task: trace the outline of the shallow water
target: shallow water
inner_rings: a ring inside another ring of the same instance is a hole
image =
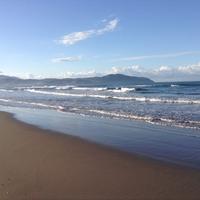
[[[82,115],[51,110],[43,109],[17,108],[0,106],[0,110],[14,113],[16,118],[27,123],[39,126],[39,127],[64,133],[79,137],[94,142],[113,147],[120,150],[147,156],[156,159],[179,164],[200,169],[200,130],[171,127],[150,124],[140,121],[131,121],[119,119],[109,119]]]

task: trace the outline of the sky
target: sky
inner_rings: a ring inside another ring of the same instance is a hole
[[[71,77],[77,77],[100,76],[111,73],[121,73],[136,76],[145,76],[157,81],[188,81],[195,80],[200,81],[200,2],[199,0],[106,0],[6,0],[0,0],[0,73],[25,78],[35,78],[54,77],[58,78]]]

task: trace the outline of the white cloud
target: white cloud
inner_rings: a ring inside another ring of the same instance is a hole
[[[152,68],[148,69],[140,66],[138,65],[131,66],[113,67],[111,69],[108,73],[120,73],[133,76],[140,76],[147,77],[151,78],[156,81],[184,81],[186,80],[191,81],[195,80],[200,81],[200,61],[199,63],[188,65],[172,67],[173,66],[161,66],[156,68]]]
[[[116,74],[119,73],[126,74],[141,73],[143,72],[143,68],[142,70],[141,67],[138,65],[132,65],[134,66],[130,66],[126,67],[128,66],[122,67],[112,67],[110,72],[108,73],[112,73]]]
[[[78,78],[88,77],[101,76],[109,74],[123,74],[133,76],[147,77],[150,78],[155,81],[200,81],[200,62],[199,62],[195,64],[194,64],[178,66],[167,66],[165,65],[152,68],[143,67],[139,65],[125,66],[115,66],[108,70],[99,72],[94,69],[93,69],[86,71],[72,72],[74,71],[67,71],[63,73],[47,75],[25,74],[26,73],[20,74],[13,75],[25,79],[30,78],[36,79],[49,78]],[[8,75],[12,75],[14,74],[6,74]]]
[[[67,56],[65,57],[60,57],[52,59],[52,62],[56,63],[63,62],[70,62],[79,61],[83,58],[80,56],[71,57],[73,56]]]
[[[63,36],[62,38],[57,41],[60,43],[66,45],[72,45],[80,41],[87,39],[96,35],[101,35],[107,32],[111,32],[112,31],[117,27],[119,21],[116,17],[115,19],[108,21],[104,27],[100,29],[93,29],[84,31],[76,32],[71,33]]]
[[[98,72],[94,69],[86,71],[72,72],[74,71],[67,71],[64,73],[56,76],[58,78],[78,78],[76,77],[83,78],[88,77],[101,76],[109,74],[123,74],[133,76],[147,77],[150,78],[155,81],[200,81],[200,62],[198,63],[189,65],[177,66],[173,67],[164,65],[152,68],[143,67],[139,65],[125,66],[115,66],[111,68],[112,69],[106,71]],[[45,78],[44,76],[28,75],[30,76],[26,76],[26,78]],[[47,78],[55,78],[55,75],[53,76]]]
[[[113,31],[117,26],[119,21],[118,19],[114,19],[110,21],[109,21],[104,28],[97,30],[96,29],[96,34],[103,34],[107,32]]]
[[[76,32],[63,36],[59,41],[59,43],[66,45],[72,45],[78,42],[86,39],[90,37],[95,34],[95,31],[93,30],[87,30],[89,31]]]
[[[178,71],[183,72],[181,73],[185,73],[188,74],[186,73],[193,74],[199,74],[199,75],[200,76],[200,62],[199,63],[191,65],[181,66],[178,67]],[[199,79],[200,79],[200,77],[199,76]]]
[[[183,56],[187,55],[191,55],[200,54],[200,52],[198,51],[184,51],[186,52],[181,52],[166,54],[149,55],[143,56],[137,56],[127,57],[123,58],[115,59],[115,61],[128,61],[143,60],[147,59],[162,58],[170,58]]]
[[[93,70],[86,71],[76,72],[65,72],[63,76],[63,78],[75,78],[79,77],[80,78],[91,77],[100,76],[104,75],[104,73],[100,73],[96,72],[97,71],[93,69]]]
[[[46,78],[46,76],[36,75],[37,74],[23,73],[2,73],[2,75],[9,76],[17,77],[23,79],[41,79]]]
[[[160,67],[153,70],[154,72],[159,74],[160,73],[170,72],[173,70],[168,66],[160,66]]]

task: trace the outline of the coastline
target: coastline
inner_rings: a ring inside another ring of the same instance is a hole
[[[57,133],[52,131],[44,130],[17,120],[10,114],[4,112],[0,112],[0,175],[0,198],[3,199],[92,199],[148,199],[197,199],[200,194],[199,188],[200,186],[200,171],[171,164],[166,164],[162,162],[126,153],[99,145],[71,136]]]

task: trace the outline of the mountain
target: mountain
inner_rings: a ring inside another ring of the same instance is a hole
[[[128,75],[118,74],[110,74],[105,76],[99,77],[79,78],[71,78],[57,79],[53,78],[39,79],[21,79],[16,77],[12,77],[3,75],[0,75],[0,87],[6,87],[21,86],[25,86],[50,85],[60,85],[58,86],[65,85],[88,86],[97,86],[116,87],[127,86],[140,85],[144,84],[146,85],[155,84],[153,83],[155,82],[150,79],[144,77],[126,76]]]
[[[110,85],[115,84],[113,85],[118,84],[120,85],[118,86],[123,86],[140,85],[144,84],[149,85],[154,84],[154,80],[153,82],[152,80],[148,78],[142,77],[129,76],[121,74],[111,74],[109,75],[108,75],[101,77],[101,81],[104,81]]]

